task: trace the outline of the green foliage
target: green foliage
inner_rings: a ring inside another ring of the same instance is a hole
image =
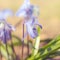
[[[60,35],[58,36],[54,39],[49,42],[48,44],[43,47],[39,49],[38,53],[34,56],[32,55],[28,58],[26,59],[29,60],[45,60],[47,57],[48,55],[48,57],[53,55],[53,53],[54,53],[59,49],[60,49]],[[54,56],[55,55],[57,54],[54,54]]]
[[[3,44],[0,46],[0,49],[1,49],[1,55],[7,59],[9,59],[12,60],[12,53],[14,56],[11,46],[7,45],[7,50],[6,50],[6,45],[5,44]],[[8,55],[9,52],[9,55]],[[7,50],[8,50],[8,51]]]
[[[0,49],[1,55],[7,59],[8,60],[15,60],[16,58],[16,56],[14,52],[13,51],[11,44],[7,44],[9,43],[5,44],[1,43],[0,45]],[[13,47],[18,46],[22,44],[21,41],[21,39],[14,35],[12,35],[12,41]]]
[[[25,59],[28,60],[45,60],[49,57],[52,58],[59,55],[60,56],[59,52],[60,54],[60,50],[57,49],[60,49],[60,35],[58,36],[54,39],[50,41],[50,42],[41,48],[39,48],[37,54],[35,55],[31,54]],[[6,45],[2,43],[1,42],[0,47],[1,55],[7,59],[8,60],[8,58],[11,60],[15,60],[16,57],[15,52],[14,54],[11,46],[11,44],[7,44],[7,48],[6,50]],[[12,40],[13,46],[20,46],[22,44],[21,39],[14,35],[12,35]],[[34,46],[33,47],[32,43],[30,43],[31,47],[36,50]],[[44,42],[45,42],[45,41],[44,40]],[[8,51],[7,52],[7,50],[8,50]],[[8,54],[9,54],[9,55],[8,56]]]

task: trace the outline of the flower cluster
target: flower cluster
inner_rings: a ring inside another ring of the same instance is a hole
[[[38,32],[36,26],[36,25],[40,27],[41,28],[43,27],[38,23],[37,19],[38,21],[37,17],[38,15],[35,16],[35,12],[37,15],[39,11],[38,10],[37,6],[32,5],[30,4],[30,0],[25,0],[24,3],[21,8],[17,11],[16,16],[20,17],[23,16],[24,18],[25,19],[23,24],[26,25],[26,35],[29,34],[31,36],[29,37],[36,38],[38,36]],[[6,22],[6,20],[8,17],[9,16],[13,16],[13,12],[11,10],[7,9],[6,10],[0,11],[0,40],[3,40],[4,43],[6,43],[6,40],[10,40],[11,38],[11,30],[12,32],[15,28],[13,26]]]

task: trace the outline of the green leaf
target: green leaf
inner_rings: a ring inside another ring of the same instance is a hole
[[[53,52],[54,52],[60,48],[60,34],[59,36],[55,38],[55,39],[50,42],[45,46],[42,48],[40,48],[38,53],[35,58],[38,59],[43,58],[44,59],[45,58]],[[42,52],[42,53],[41,54],[41,52]]]
[[[6,45],[5,44],[1,44],[0,49],[1,49],[1,53],[3,57],[5,57],[8,60],[8,57],[10,60],[12,60],[12,58],[15,58],[15,54],[14,54],[12,49],[11,46],[7,45],[7,50],[6,50]],[[14,55],[13,57],[11,56]],[[9,56],[8,53],[9,53]],[[7,51],[8,50],[8,51]]]
[[[12,41],[14,46],[22,45],[21,39],[15,35],[12,35]]]

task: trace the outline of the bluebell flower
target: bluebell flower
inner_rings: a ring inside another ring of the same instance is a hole
[[[22,5],[22,7],[17,11],[16,16],[21,17],[21,16],[24,17],[25,19],[24,19],[24,23],[26,25],[26,30],[28,31],[25,33],[24,38],[26,37],[27,34],[29,34],[31,38],[32,37],[32,38],[36,38],[38,36],[38,32],[36,27],[36,25],[39,26],[41,28],[43,27],[38,23],[38,21],[37,21],[38,19],[36,18],[37,16],[34,16],[34,9],[36,9],[35,6],[30,4],[30,1],[28,1],[29,2],[29,4],[27,4],[27,0],[25,0],[26,1],[26,3]],[[24,6],[25,5],[25,6]],[[37,11],[37,10],[36,11]]]
[[[6,44],[6,41],[11,39],[11,32],[15,30],[15,28],[13,26],[6,22],[6,20],[8,16],[12,16],[13,14],[11,10],[4,10],[0,12],[0,40],[2,40],[4,44],[5,42]]]
[[[28,22],[25,22],[27,32],[26,33],[27,33],[31,36],[29,37],[36,38],[38,36],[38,32],[36,26],[39,26],[42,30],[42,26],[38,23],[36,19],[32,17],[31,20],[26,21]],[[28,34],[26,34],[26,35],[27,35]]]

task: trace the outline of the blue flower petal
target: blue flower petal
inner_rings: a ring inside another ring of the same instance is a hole
[[[36,28],[31,24],[32,22],[31,20],[26,23],[26,28],[29,35],[33,38],[37,37],[38,34]],[[33,24],[34,24],[35,23],[33,23]]]
[[[30,0],[24,0],[24,3],[30,5]]]
[[[11,10],[7,9],[0,11],[0,19],[5,19],[9,16],[13,16],[13,12]]]
[[[13,16],[13,12],[11,10],[7,9],[2,11],[3,13],[3,18],[5,19],[9,16]]]
[[[38,24],[35,25],[38,25],[42,30],[42,25]]]
[[[22,6],[20,7],[16,13],[16,16],[20,17],[23,16],[25,17],[26,15],[26,10],[30,5],[30,0],[24,0],[24,2]]]
[[[4,44],[5,42],[6,44],[6,41],[11,39],[11,33],[14,29],[14,27],[6,22],[6,20],[4,20],[4,27],[1,29],[0,27],[0,40],[2,40]],[[1,22],[2,24],[2,21]]]
[[[27,25],[26,28],[27,26],[27,31],[29,35],[33,38],[35,38],[37,34],[36,34],[34,30],[31,26]]]
[[[34,21],[34,25],[38,25],[42,30],[42,25],[40,25],[40,24],[36,18],[35,17],[31,19],[34,19],[32,21],[32,25]]]
[[[14,27],[10,24],[7,23],[6,25],[7,25],[9,30],[14,31],[15,31],[15,27]]]
[[[38,21],[37,23],[35,19],[31,19],[31,20],[26,21],[25,25],[26,24],[27,31],[29,35],[33,38],[36,38],[38,36],[38,32],[36,26],[34,25],[37,25],[41,28],[43,27],[39,24],[38,23]]]
[[[23,10],[21,10],[17,12],[16,15],[17,16],[19,17],[27,15],[25,14],[27,13]]]
[[[3,14],[4,13],[0,12],[0,17],[1,21],[3,18]]]

